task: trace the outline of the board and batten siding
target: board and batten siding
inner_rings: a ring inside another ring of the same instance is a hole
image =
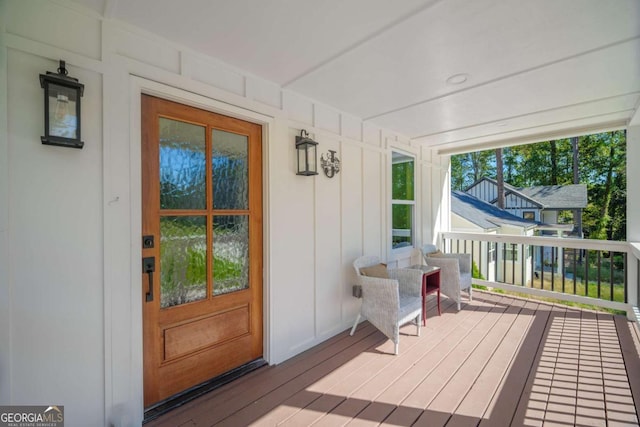
[[[535,214],[535,221],[541,221],[540,214],[541,206],[527,198],[523,197],[508,190],[505,190],[505,209],[510,213],[521,218],[522,218],[525,211],[533,211]],[[497,198],[497,185],[490,181],[483,179],[476,183],[466,190],[467,193],[490,204],[496,204],[495,201]]]
[[[377,255],[397,266],[412,263],[411,252],[390,250],[390,150],[397,149],[416,156],[416,245],[435,241],[438,231],[449,229],[449,160],[424,147],[414,146],[407,138],[371,124],[154,35],[98,15],[71,2],[0,1],[0,243],[0,404],[64,404],[67,426],[103,425],[136,426],[142,422],[142,281],[140,263],[140,94],[146,93],[258,123],[264,128],[264,353],[268,363],[279,363],[350,327],[359,309],[359,301],[351,296],[354,273],[350,263],[361,254]],[[86,85],[82,105],[82,151],[40,144],[43,129],[42,92],[37,75],[57,68],[59,59],[66,60],[69,73]],[[295,137],[304,127],[319,144],[319,155],[333,149],[342,162],[342,170],[335,178],[295,176]]]

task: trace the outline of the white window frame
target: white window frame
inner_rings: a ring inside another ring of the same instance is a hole
[[[416,176],[417,159],[415,155],[397,149],[391,148],[390,175],[390,195],[391,199],[390,204],[390,245],[392,253],[396,253],[415,248],[416,242],[416,202],[417,194],[416,183],[417,185]],[[414,166],[413,169],[413,200],[405,200],[393,199],[393,175],[394,153],[410,158],[411,159],[406,161],[412,161]],[[411,206],[411,216],[410,241],[410,245],[394,248],[393,243],[394,230],[393,227],[393,205],[407,205]]]

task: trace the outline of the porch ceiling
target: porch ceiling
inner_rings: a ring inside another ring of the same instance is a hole
[[[188,46],[292,90],[449,153],[475,145],[492,145],[509,141],[529,141],[624,126],[631,120],[640,122],[637,111],[640,99],[640,2],[636,0],[541,0],[537,1],[461,0],[324,0],[265,0],[261,1],[183,0],[75,0],[110,18],[120,20]],[[446,83],[451,76],[466,73],[467,80],[459,84]]]

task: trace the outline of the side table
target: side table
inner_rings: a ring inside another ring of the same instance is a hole
[[[426,325],[426,296],[437,291],[437,299],[438,315],[441,316],[440,301],[440,269],[439,267],[423,265],[413,265],[407,268],[419,270],[423,271],[422,290],[422,302],[423,306],[422,315],[423,326]]]

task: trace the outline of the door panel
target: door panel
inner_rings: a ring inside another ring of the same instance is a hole
[[[262,356],[262,187],[261,126],[149,96],[142,95],[143,128],[142,138],[142,235],[154,237],[154,247],[143,247],[143,259],[154,259],[155,271],[143,270],[143,296],[153,292],[154,298],[143,298],[144,382],[144,405],[149,407],[178,393]]]

